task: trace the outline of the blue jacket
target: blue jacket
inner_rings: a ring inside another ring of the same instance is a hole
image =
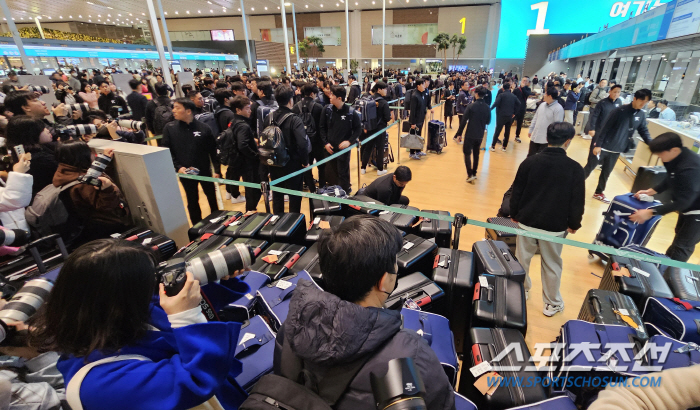
[[[565,103],[564,109],[567,110],[575,111],[577,107],[577,103],[580,95],[580,93],[577,93],[572,90],[570,90],[567,95],[567,97]]]
[[[456,103],[455,107],[457,115],[458,114],[464,114],[465,111],[467,107],[470,103],[469,98],[470,100],[470,95],[463,90],[460,90],[458,95],[456,99]]]
[[[225,409],[237,409],[247,396],[246,392],[234,381],[234,377],[241,373],[242,365],[234,356],[239,335],[241,324],[230,322],[214,322],[190,325],[175,329],[171,328],[166,315],[155,299],[152,307],[151,322],[159,331],[149,331],[143,339],[133,346],[127,346],[120,350],[120,354],[135,354],[147,357],[152,361],[125,360],[96,366],[88,373],[81,386],[80,397],[85,410],[117,410],[188,409],[203,403],[214,395]],[[113,355],[95,351],[86,358],[63,355],[57,365],[65,380],[66,386],[79,369],[88,363]]]

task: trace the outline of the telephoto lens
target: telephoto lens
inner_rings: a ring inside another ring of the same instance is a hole
[[[127,120],[121,119],[123,120],[117,120],[117,122],[120,127],[132,129],[137,130],[144,131],[146,130],[146,126],[145,122],[131,120]]]
[[[0,311],[0,320],[3,320],[5,323],[14,321],[25,322],[36,313],[39,308],[45,301],[53,287],[53,283],[46,279],[39,278],[28,281],[24,285]]]
[[[159,271],[160,281],[164,284],[166,295],[171,296],[177,295],[182,289],[186,281],[186,271],[191,272],[196,280],[203,286],[211,282],[215,282],[237,270],[248,270],[255,261],[254,251],[250,246],[243,244],[234,244],[186,262],[184,258],[174,258],[161,264]]]
[[[79,124],[75,125],[69,125],[65,126],[65,127],[71,135],[81,135],[95,134],[99,131],[96,126],[91,124]]]
[[[103,173],[109,164],[111,162],[112,158],[104,154],[98,154],[96,158],[91,165],[86,174],[79,177],[79,181],[82,183],[85,183],[96,186],[100,186],[101,184],[100,180],[98,179]]]
[[[51,91],[49,87],[45,86],[35,86],[29,85],[27,88],[28,92],[29,91],[35,92],[43,94],[47,94]]]
[[[69,113],[75,111],[80,111],[85,112],[90,111],[90,108],[88,103],[77,103],[75,104],[68,104],[66,105],[66,109]]]
[[[28,231],[17,229],[0,229],[0,244],[7,246],[13,246],[18,247],[26,245],[29,243],[31,237]]]
[[[426,410],[427,408],[424,400],[425,390],[421,377],[415,366],[413,359],[409,358],[399,358],[388,361],[388,369],[386,374],[382,376],[378,376],[374,373],[370,373],[370,381],[375,401],[379,410]]]

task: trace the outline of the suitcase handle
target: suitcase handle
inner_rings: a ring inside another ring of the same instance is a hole
[[[473,344],[472,347],[472,357],[474,362],[474,366],[481,364],[483,362],[483,358],[480,351],[479,346],[478,344]]]
[[[46,266],[36,246],[41,243],[46,241],[55,240],[56,244],[58,247],[64,261],[66,261],[68,257],[68,253],[62,238],[59,234],[53,234],[38,239],[28,244],[27,248],[28,248],[36,264],[38,269],[41,274],[46,273]]]
[[[473,301],[476,301],[480,299],[480,293],[481,287],[479,282],[478,281],[475,285],[474,295],[473,297]]]

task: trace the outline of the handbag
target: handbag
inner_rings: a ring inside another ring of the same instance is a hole
[[[416,129],[410,129],[408,134],[401,135],[400,146],[402,148],[406,148],[411,149],[422,150],[423,148],[425,139],[422,136],[418,135]]]

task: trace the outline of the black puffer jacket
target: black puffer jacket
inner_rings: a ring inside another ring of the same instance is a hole
[[[385,374],[388,368],[387,363],[392,359],[409,357],[413,359],[421,374],[427,392],[426,403],[429,410],[455,409],[453,389],[435,354],[424,340],[413,331],[402,329],[401,312],[377,308],[367,308],[342,300],[334,295],[323,291],[310,282],[301,280],[292,297],[288,316],[279,333],[275,355],[275,370],[279,368],[278,360],[281,353],[279,335],[304,362],[305,367],[319,378],[330,368],[357,360],[369,354],[373,355],[359,372],[335,406],[337,410],[376,410],[370,383],[370,373]]]

